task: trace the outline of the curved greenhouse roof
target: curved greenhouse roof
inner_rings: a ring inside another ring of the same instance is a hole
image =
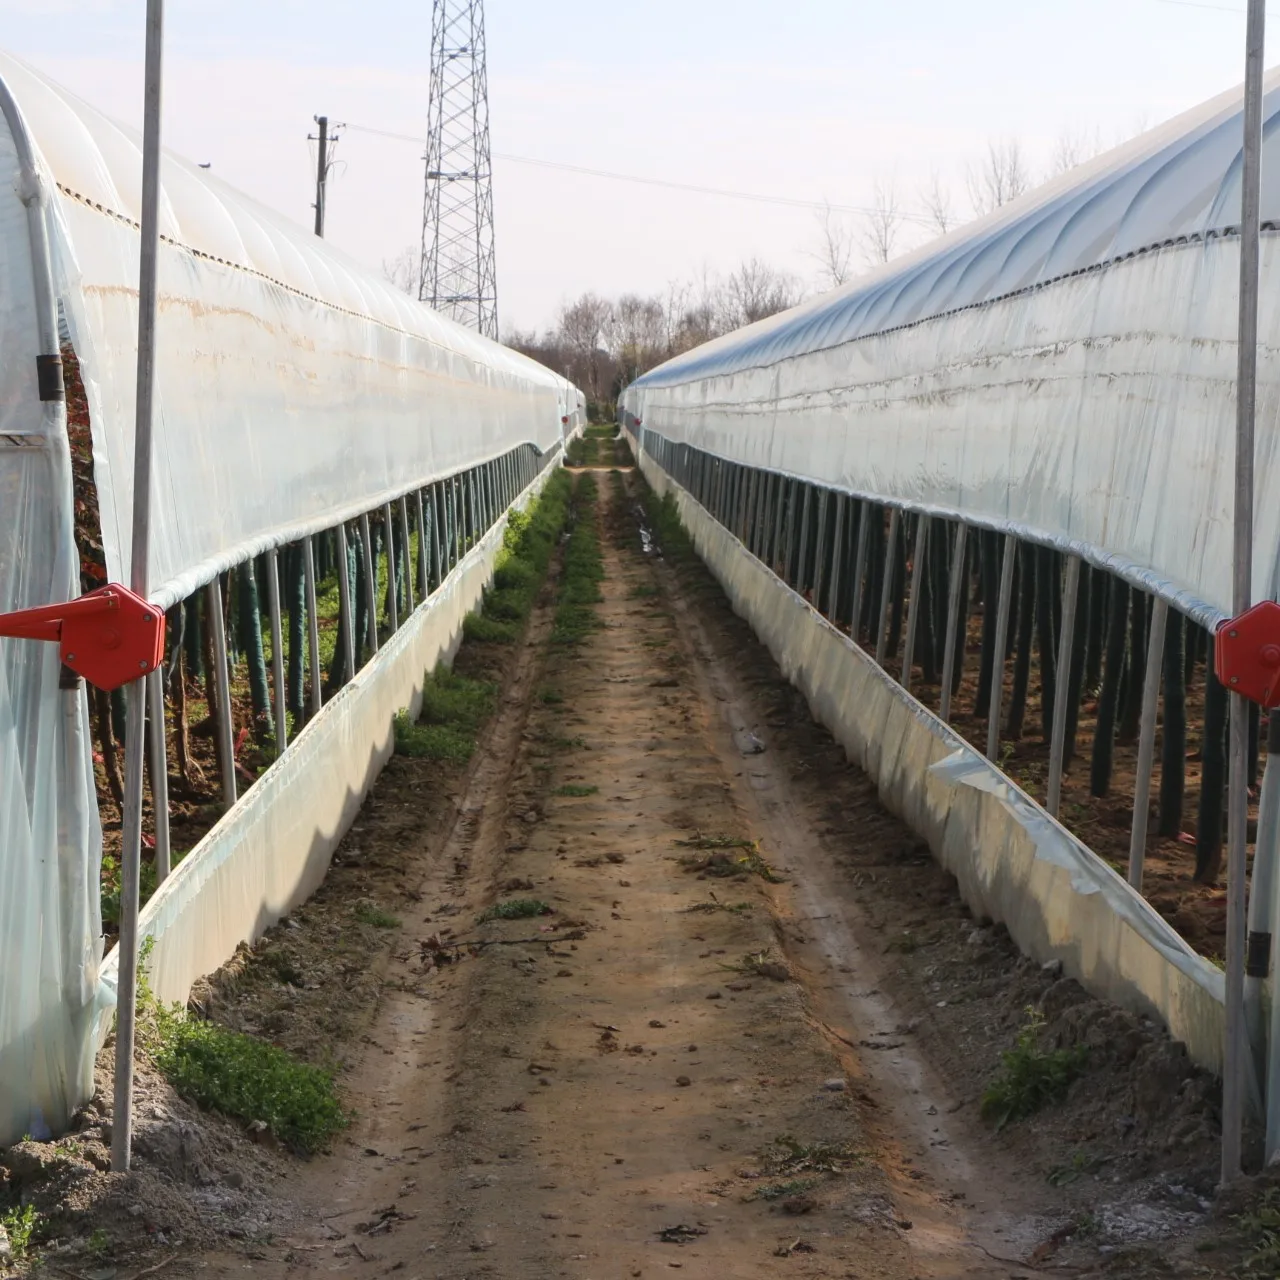
[[[695,349],[664,364],[639,379],[638,385],[658,386],[760,366],[994,301],[1158,248],[1234,232],[1239,219],[1241,168],[1240,91],[1236,88],[1059,177],[990,214],[841,289]],[[1262,219],[1280,221],[1280,68],[1267,77],[1264,104]]]

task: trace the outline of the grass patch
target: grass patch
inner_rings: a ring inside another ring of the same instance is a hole
[[[425,680],[421,718],[415,722],[405,710],[397,714],[394,727],[396,752],[407,757],[441,760],[458,765],[467,764],[476,747],[478,730],[493,710],[497,687],[492,683],[461,676],[440,665]]]
[[[256,1038],[189,1017],[179,1010],[161,1014],[160,1045],[154,1055],[157,1065],[179,1094],[208,1109],[248,1122],[261,1121],[283,1144],[310,1154],[320,1149],[330,1137],[346,1125],[347,1119],[337,1098],[331,1073],[299,1061],[283,1050]]]
[[[1028,1019],[1019,1032],[1014,1048],[1003,1053],[1001,1070],[984,1091],[980,1108],[983,1117],[995,1123],[997,1130],[1026,1117],[1063,1098],[1072,1082],[1083,1072],[1089,1054],[1086,1046],[1047,1051],[1040,1048],[1039,1041],[1044,1025],[1043,1015],[1033,1008],[1027,1008]]]
[[[0,1225],[4,1230],[8,1238],[12,1258],[17,1262],[25,1258],[32,1242],[32,1238],[40,1222],[39,1216],[32,1205],[16,1207],[0,1215]]]
[[[401,923],[400,918],[378,907],[375,903],[361,902],[356,905],[353,913],[357,921],[363,924],[382,929],[392,929],[400,927]]]
[[[599,790],[599,786],[568,783],[556,789],[553,794],[558,796],[569,797],[584,797],[596,794]]]
[[[511,644],[519,640],[551,561],[558,539],[568,517],[572,478],[561,469],[550,477],[537,500],[525,511],[509,512],[501,550],[496,561],[493,585],[486,595],[479,613],[469,615],[464,623],[464,635],[469,639],[483,643]]]
[[[530,918],[553,913],[553,908],[545,902],[537,899],[508,899],[492,905],[483,912],[478,919],[478,923],[484,923],[491,920],[500,919],[506,920]]]
[[[265,1124],[270,1133],[289,1148],[308,1155],[318,1151],[350,1121],[338,1100],[332,1072],[301,1062],[287,1052],[258,1038],[189,1016],[180,1005],[162,1006],[151,989],[147,969],[153,939],[147,938],[140,952],[138,997],[140,1042],[178,1093],[198,1105],[237,1120]]]
[[[571,536],[565,549],[559,599],[551,637],[553,644],[567,646],[580,644],[600,626],[594,606],[601,600],[599,585],[604,576],[596,518],[598,488],[593,474],[579,475],[574,494],[574,517]]]
[[[1249,1251],[1245,1259],[1242,1275],[1249,1277],[1274,1277],[1280,1274],[1280,1188],[1270,1187],[1266,1191],[1249,1212],[1236,1216],[1234,1222],[1245,1238],[1245,1246]]]
[[[776,1182],[760,1187],[745,1198],[749,1201],[754,1200],[770,1201],[787,1198],[807,1192],[820,1184],[823,1179],[816,1177],[809,1177]]]
[[[544,687],[537,692],[538,699],[545,705],[561,705],[564,701],[564,697],[562,693],[550,687]]]

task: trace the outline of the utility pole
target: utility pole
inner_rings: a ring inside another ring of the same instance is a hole
[[[332,162],[332,149],[339,139],[336,131],[331,137],[329,131],[329,118],[325,116],[316,116],[315,121],[318,126],[318,135],[308,135],[308,140],[318,141],[316,185],[314,232],[317,237],[324,238],[327,181]],[[335,130],[341,126],[335,124]]]
[[[496,340],[498,331],[485,36],[482,0],[433,0],[427,147],[419,298],[440,312]]]

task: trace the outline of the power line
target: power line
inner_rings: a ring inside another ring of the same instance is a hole
[[[865,215],[879,212],[868,207],[829,203],[755,192],[744,192],[646,176],[611,171],[494,151],[491,156],[495,159],[600,178],[713,196],[798,208]],[[425,146],[422,138],[369,126],[347,123],[348,129]],[[907,221],[927,223],[928,219],[905,215]]]

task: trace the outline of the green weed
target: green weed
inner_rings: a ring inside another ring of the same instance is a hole
[[[349,1121],[338,1100],[331,1072],[301,1062],[285,1051],[260,1039],[191,1017],[178,1005],[162,1007],[151,989],[147,967],[154,940],[148,936],[140,950],[138,995],[140,1042],[178,1093],[197,1104],[237,1120],[263,1123],[278,1140],[306,1155],[316,1152]]]
[[[392,929],[400,927],[401,921],[398,917],[384,910],[373,903],[361,902],[356,905],[353,913],[358,922],[380,929]]]
[[[1044,1024],[1043,1015],[1029,1006],[1027,1021],[1020,1030],[1014,1049],[1002,1053],[1002,1069],[983,1094],[981,1108],[983,1117],[994,1122],[998,1130],[1062,1099],[1073,1081],[1082,1073],[1089,1054],[1086,1045],[1046,1052],[1038,1046]]]
[[[156,1062],[177,1092],[204,1107],[243,1121],[262,1121],[281,1142],[310,1154],[320,1149],[331,1136],[345,1126],[347,1119],[337,1098],[331,1073],[298,1061],[282,1049],[247,1035],[176,1012],[164,1013]]]
[[[594,605],[602,599],[598,585],[604,574],[596,523],[597,484],[592,474],[579,476],[574,495],[575,519],[571,536],[565,549],[558,605],[552,632],[552,644],[575,645],[583,642],[599,625]]]
[[[439,665],[424,683],[422,712],[419,722],[412,721],[406,710],[398,714],[394,725],[396,752],[407,757],[435,759],[461,765],[468,761],[475,749],[478,730],[493,708],[497,688],[492,683],[463,677]]]
[[[1270,1280],[1280,1274],[1280,1188],[1270,1187],[1249,1212],[1235,1217],[1234,1221],[1244,1234],[1249,1252],[1245,1259],[1243,1275],[1250,1277],[1266,1277]]]
[[[558,691],[549,687],[545,687],[538,692],[538,699],[545,705],[558,705],[564,703],[564,696]]]
[[[34,1234],[40,1224],[40,1218],[33,1206],[25,1205],[16,1207],[0,1215],[0,1227],[3,1227],[8,1237],[11,1253],[14,1260],[21,1260],[26,1257]]]
[[[596,794],[599,790],[599,786],[568,783],[556,789],[552,794],[565,797],[584,797]]]
[[[497,919],[505,920],[531,918],[552,913],[553,909],[546,903],[537,899],[510,899],[493,904],[485,910],[478,919],[478,924]]]

